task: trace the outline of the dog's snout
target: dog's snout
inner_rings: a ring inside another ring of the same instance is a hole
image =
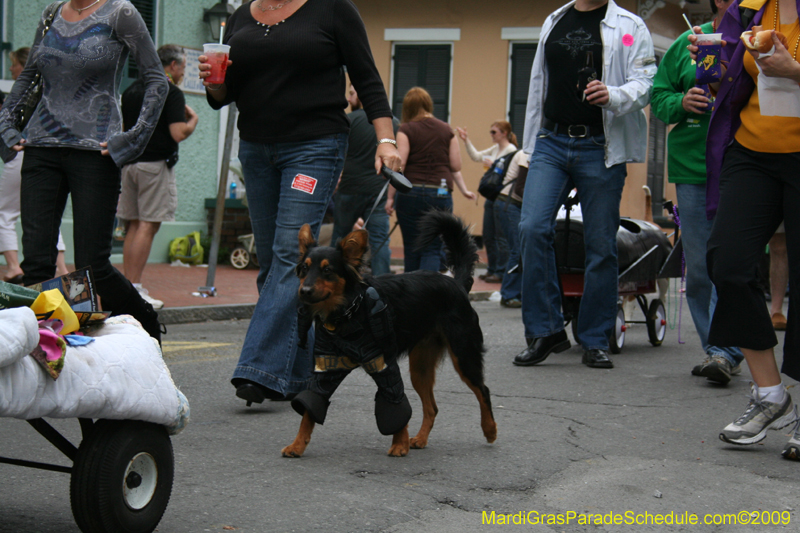
[[[299,290],[301,296],[311,296],[314,292],[314,288],[315,287],[311,286],[302,285]]]

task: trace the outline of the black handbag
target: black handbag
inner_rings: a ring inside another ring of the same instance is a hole
[[[487,199],[493,201],[497,198],[504,187],[508,185],[503,183],[509,166],[512,159],[518,151],[518,150],[500,157],[495,160],[490,167],[481,178],[478,187],[478,192]]]
[[[14,126],[17,131],[22,132],[27,125],[41,100],[43,88],[43,82],[41,73],[37,71],[26,92],[22,102],[18,105],[18,110],[14,120]],[[45,20],[42,36],[42,40],[49,30],[51,26],[59,7],[65,2],[58,4],[53,4],[54,8],[50,12]]]

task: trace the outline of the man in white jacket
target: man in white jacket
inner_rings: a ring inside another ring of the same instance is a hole
[[[564,326],[554,246],[554,232],[557,212],[571,190],[577,188],[582,210],[586,256],[584,286],[577,326],[577,340],[584,349],[583,363],[594,368],[613,368],[608,354],[609,338],[615,323],[618,295],[616,234],[619,222],[619,205],[626,175],[626,163],[646,161],[647,125],[643,109],[649,103],[649,92],[656,69],[652,40],[644,22],[637,16],[617,6],[613,0],[574,0],[548,16],[542,28],[539,45],[532,69],[524,136],[524,152],[532,153],[523,202],[520,225],[523,269],[523,319],[528,347],[513,360],[515,365],[528,366],[543,362],[550,353],[558,353],[571,347]]]

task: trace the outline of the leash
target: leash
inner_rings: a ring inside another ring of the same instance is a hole
[[[678,323],[678,344],[686,344],[681,338],[682,308],[685,291],[686,271],[685,248],[682,247],[681,262],[681,285],[678,298],[679,300]],[[672,207],[674,219],[677,227],[680,231],[681,226],[679,213],[678,210],[678,206],[674,205]]]

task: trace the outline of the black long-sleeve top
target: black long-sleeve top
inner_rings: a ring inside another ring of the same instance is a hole
[[[364,25],[354,4],[349,0],[309,0],[283,22],[266,28],[252,17],[249,3],[244,4],[229,18],[223,42],[231,46],[229,59],[233,62],[226,72],[226,100],[219,103],[209,95],[208,102],[215,110],[235,101],[240,111],[238,123],[241,140],[263,143],[303,141],[349,131],[349,123],[344,112],[346,106],[344,65],[370,120],[392,116],[384,87],[374,63]]]

